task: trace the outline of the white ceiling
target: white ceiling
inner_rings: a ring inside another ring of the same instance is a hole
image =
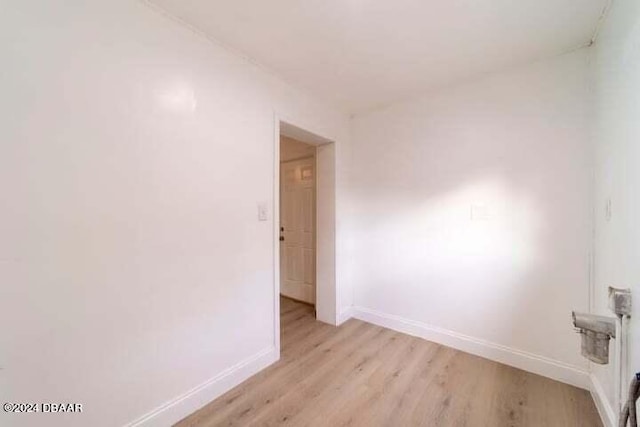
[[[267,0],[152,0],[155,4],[223,43],[236,49],[275,72],[292,84],[303,88],[352,112],[360,111],[412,96],[419,92],[494,70],[559,54],[589,44],[608,0]]]

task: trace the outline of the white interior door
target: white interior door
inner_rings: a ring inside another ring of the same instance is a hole
[[[314,157],[281,163],[280,226],[281,281],[280,290],[282,295],[313,304],[315,304],[316,255],[315,250],[315,208],[316,202],[315,187],[316,179]]]

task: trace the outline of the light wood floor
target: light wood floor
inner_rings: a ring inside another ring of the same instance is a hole
[[[281,360],[225,394],[176,425],[181,426],[263,426],[284,425],[295,426],[495,426],[586,427],[602,425],[591,397],[587,391],[416,338],[353,319],[337,328],[315,321],[311,307],[286,299],[281,299]]]

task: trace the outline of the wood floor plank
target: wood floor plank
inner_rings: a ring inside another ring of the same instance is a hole
[[[178,423],[177,427],[252,426],[355,426],[510,427],[598,427],[602,426],[592,399],[587,391],[433,343],[353,319],[337,328],[315,321],[313,307],[283,298],[281,302],[281,360],[228,392]]]

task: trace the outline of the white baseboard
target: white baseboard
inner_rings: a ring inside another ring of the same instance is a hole
[[[542,356],[472,337],[417,321],[407,319],[397,316],[361,307],[353,307],[351,311],[355,318],[400,332],[420,337],[430,341],[450,347],[543,376],[584,389],[590,389],[590,382],[588,372],[576,366],[571,365]]]
[[[261,351],[250,357],[227,369],[196,387],[160,406],[130,423],[125,427],[138,427],[167,426],[172,425],[205,405],[255,374],[278,360],[278,355],[274,346]]]
[[[352,314],[352,307],[347,307],[342,310],[339,315],[338,318],[337,326],[338,326],[345,322],[353,317]]]
[[[601,419],[603,423],[604,427],[613,427],[617,426],[617,417],[616,412],[610,402],[598,378],[593,373],[589,375],[591,384],[590,391]]]

